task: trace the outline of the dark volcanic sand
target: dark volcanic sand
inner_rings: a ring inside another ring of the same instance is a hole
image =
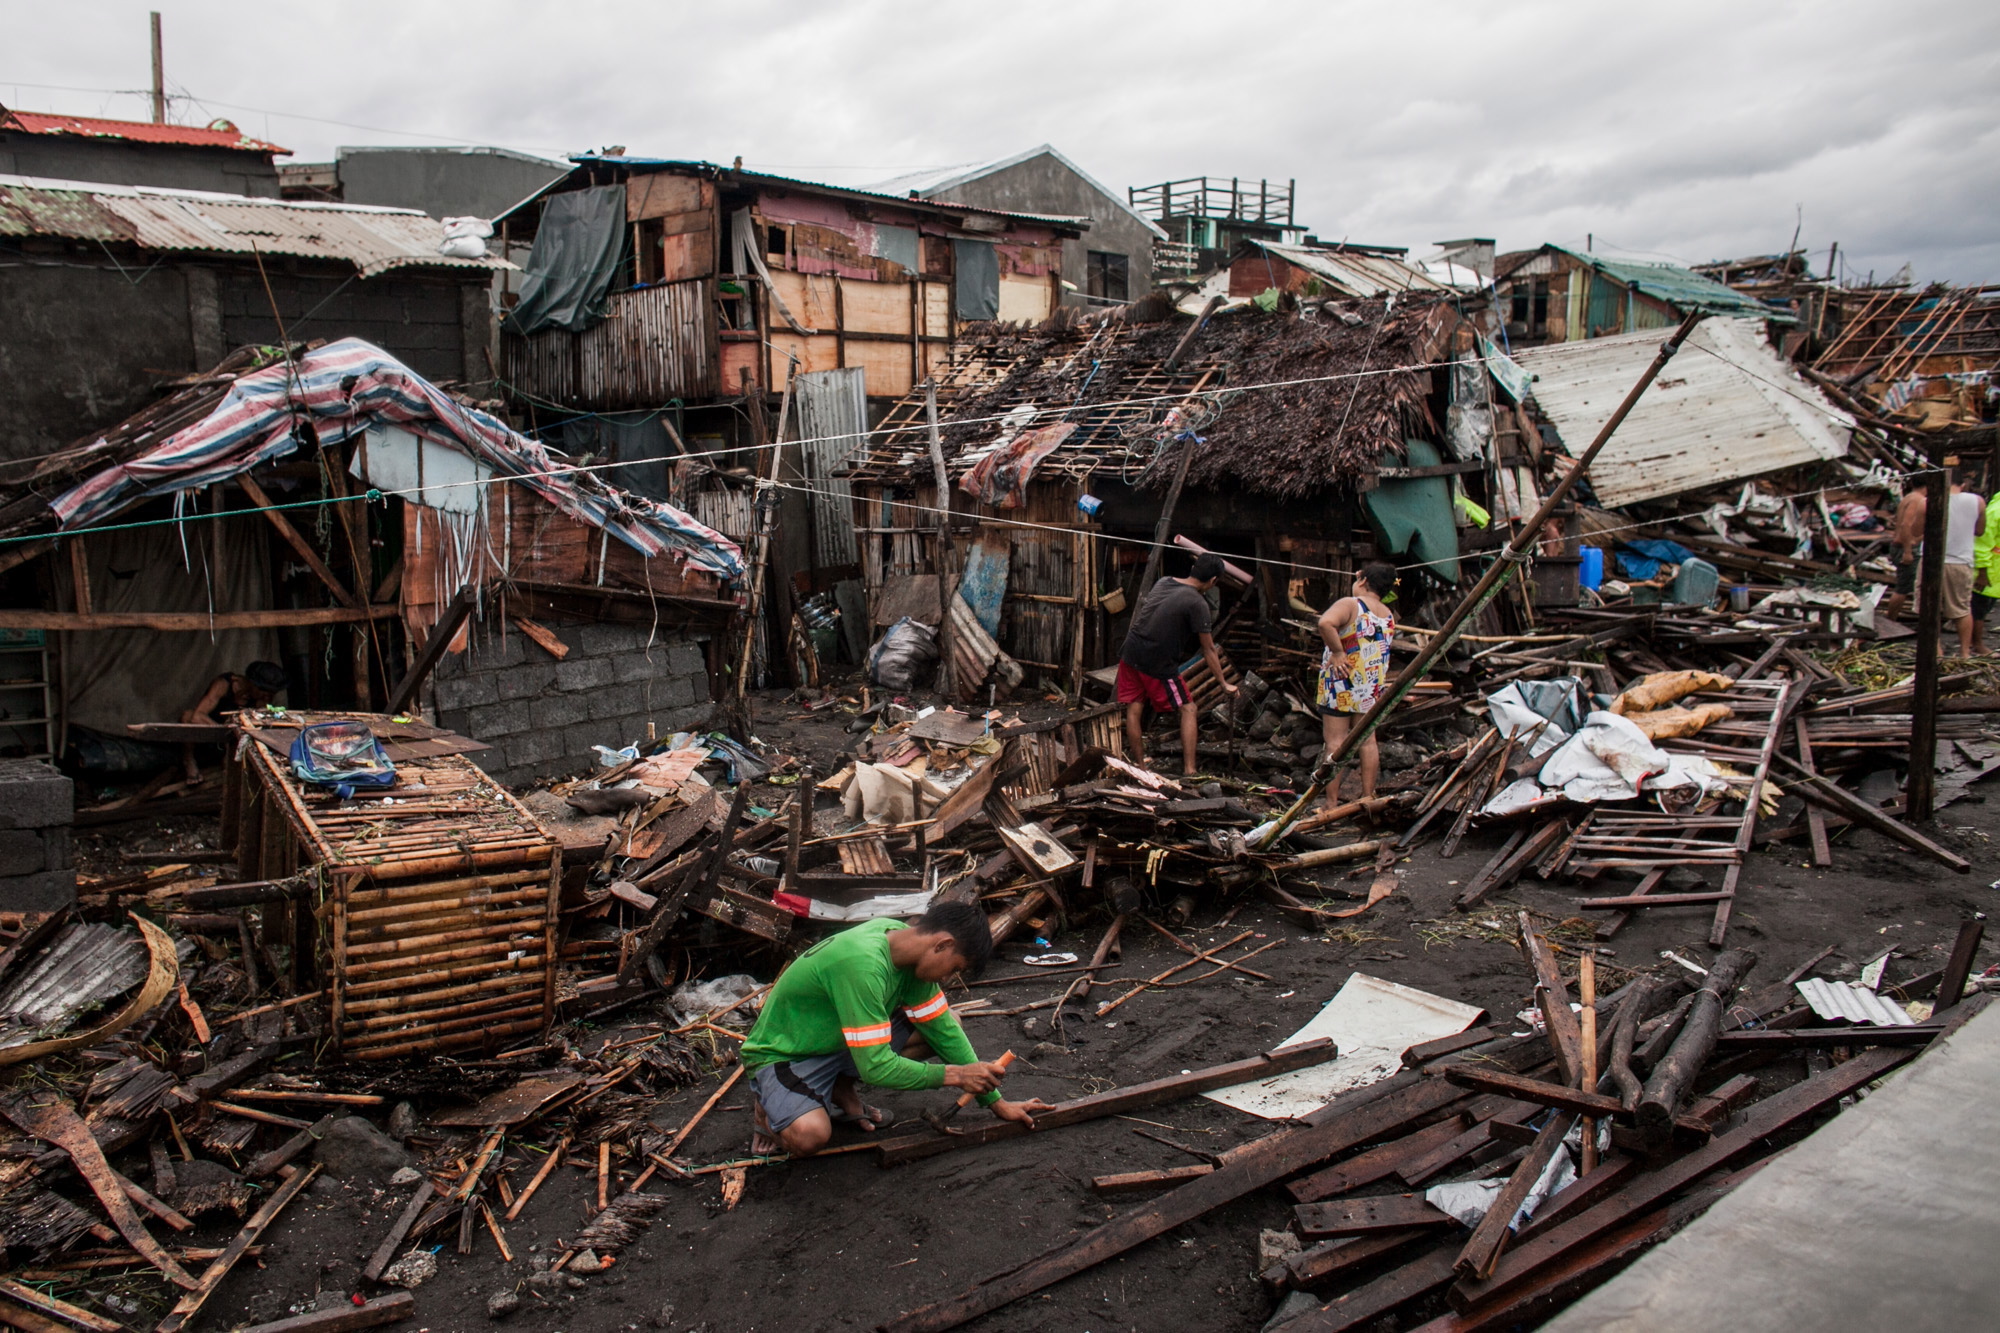
[[[1199,1098],[1142,1113],[1145,1125],[1113,1118],[883,1170],[865,1154],[752,1169],[739,1207],[724,1213],[717,1176],[689,1184],[657,1178],[648,1188],[669,1202],[610,1271],[544,1297],[526,1289],[508,1327],[576,1333],[638,1328],[737,1330],[860,1329],[963,1289],[1146,1202],[1129,1194],[1107,1205],[1087,1185],[1099,1173],[1185,1165],[1194,1159],[1133,1132],[1142,1127],[1206,1150],[1222,1149],[1270,1131],[1271,1125]],[[1134,999],[1106,1020],[1071,1018],[1066,1050],[1023,1032],[1021,1018],[968,1018],[965,1024],[982,1053],[1013,1047],[1022,1055],[1007,1090],[1053,1101],[1269,1050],[1308,1020],[1355,970],[1485,1007],[1506,1030],[1528,998],[1525,965],[1503,937],[1513,916],[1500,904],[1460,916],[1450,900],[1501,841],[1492,831],[1474,837],[1449,861],[1427,846],[1403,864],[1402,888],[1336,939],[1303,935],[1258,901],[1245,904],[1225,933],[1212,928],[1225,908],[1206,905],[1180,934],[1192,942],[1218,942],[1246,927],[1259,933],[1242,948],[1286,938],[1251,964],[1274,981],[1222,978]],[[1728,942],[1760,954],[1752,985],[1775,980],[1830,942],[1840,948],[1818,971],[1846,977],[1893,945],[1892,980],[1939,967],[1960,920],[1989,906],[2000,871],[1992,808],[1976,797],[1943,810],[1940,837],[1975,862],[1962,877],[1865,832],[1835,838],[1836,869],[1814,870],[1801,850],[1755,854],[1744,876]],[[1274,1188],[1252,1195],[968,1326],[985,1332],[1257,1329],[1273,1307],[1254,1275],[1258,1230],[1288,1225],[1287,1197]],[[267,1234],[263,1269],[245,1263],[210,1304],[202,1329],[275,1318],[319,1290],[347,1292],[407,1193],[377,1195],[333,1182],[314,1186]],[[594,1194],[594,1172],[561,1168],[507,1232],[517,1262],[503,1266],[483,1230],[465,1257],[447,1242],[437,1276],[416,1290],[418,1318],[400,1328],[488,1329],[487,1297],[523,1282],[535,1258],[581,1230]],[[1664,948],[1706,962],[1710,908],[1688,907],[1640,912],[1611,944],[1618,966],[1655,967]],[[712,1163],[748,1153],[747,1095],[737,1088],[681,1149],[681,1160]],[[1133,922],[1120,976],[1150,976],[1184,957]],[[1527,880],[1500,899],[1559,919],[1570,916],[1580,889]],[[796,746],[810,725],[817,768],[843,740],[834,726],[768,722],[764,739]],[[1058,994],[1068,975],[972,991],[1002,1007]],[[712,1078],[661,1103],[651,1119],[675,1127],[717,1086]],[[1107,918],[1094,906],[1055,945],[1087,956]],[[919,1109],[946,1105],[946,1093],[880,1095],[911,1126]],[[1420,928],[1498,921],[1493,937],[1422,938]],[[1004,945],[990,975],[1014,973],[1027,940]],[[655,1016],[635,1006],[619,1022]],[[2000,958],[1990,943],[1979,966]]]

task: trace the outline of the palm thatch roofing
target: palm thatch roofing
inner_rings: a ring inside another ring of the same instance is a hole
[[[1195,322],[1183,315],[1146,321],[1143,305],[1101,316],[1075,317],[1066,311],[1036,327],[984,325],[965,331],[937,385],[940,432],[947,468],[956,478],[971,465],[965,456],[1009,430],[1066,423],[1076,428],[1036,471],[1037,480],[1110,474],[1140,488],[1164,485],[1183,447],[1193,447],[1188,484],[1226,486],[1278,498],[1298,498],[1355,482],[1410,435],[1437,439],[1440,427],[1431,409],[1432,367],[1445,358],[1461,318],[1452,298],[1404,297],[1395,301],[1346,301],[1277,312],[1233,311],[1210,318],[1168,367]],[[843,466],[849,480],[877,484],[920,483],[931,478],[925,396],[920,391],[901,401]]]

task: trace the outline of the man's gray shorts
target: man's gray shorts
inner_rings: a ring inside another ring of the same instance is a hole
[[[752,1076],[751,1087],[763,1109],[771,1131],[780,1134],[801,1116],[821,1108],[837,1119],[842,1113],[832,1098],[833,1087],[840,1077],[860,1078],[850,1051],[844,1049],[836,1053],[763,1066]],[[916,1034],[914,1025],[899,1010],[891,1020],[891,1051],[900,1052]]]

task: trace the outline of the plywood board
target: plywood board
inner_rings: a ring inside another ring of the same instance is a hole
[[[662,280],[670,282],[705,277],[714,272],[713,233],[705,229],[665,236],[661,240]]]
[[[1485,1014],[1482,1009],[1355,972],[1326,1006],[1280,1046],[1321,1037],[1334,1041],[1339,1052],[1335,1061],[1203,1094],[1210,1099],[1263,1118],[1286,1119],[1308,1115],[1342,1092],[1379,1081],[1400,1069],[1404,1051],[1414,1044],[1460,1033]]]
[[[906,337],[910,334],[913,314],[912,290],[909,284],[841,279],[843,329],[853,331],[893,334]]]
[[[867,342],[849,341],[844,348],[847,365],[861,367],[865,377],[865,394],[871,397],[904,397],[913,390],[911,349],[903,343]]]
[[[656,173],[631,178],[626,185],[627,221],[633,222],[674,213],[682,213],[713,207],[712,187],[692,177]]]
[[[999,278],[998,320],[1012,322],[1039,323],[1049,317],[1051,306],[1051,293],[1049,280],[1045,277],[1025,277],[1003,274]]]

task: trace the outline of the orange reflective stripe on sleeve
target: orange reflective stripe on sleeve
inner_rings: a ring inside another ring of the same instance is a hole
[[[914,1022],[922,1023],[932,1020],[948,1011],[948,1003],[944,994],[940,991],[918,1006],[905,1008],[905,1013]]]
[[[842,1028],[843,1036],[847,1046],[858,1047],[889,1044],[891,1040],[891,1024],[885,1023],[858,1028]]]

